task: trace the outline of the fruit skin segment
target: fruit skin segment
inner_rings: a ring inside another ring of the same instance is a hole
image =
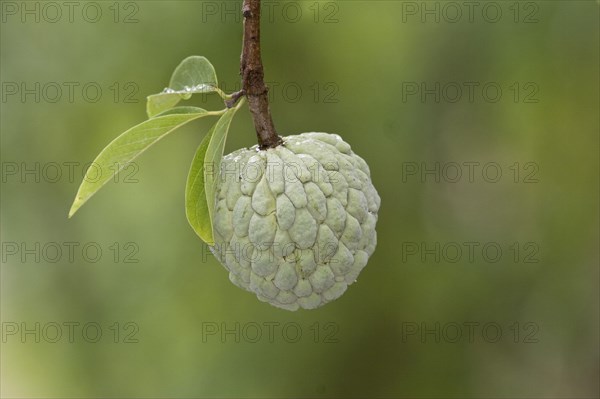
[[[229,272],[230,280],[236,285],[257,295],[260,300],[285,310],[310,309],[317,308],[340,297],[357,278],[375,249],[377,241],[376,226],[380,198],[371,181],[369,167],[339,135],[324,133],[305,133],[283,138],[284,143],[274,148],[259,151],[258,146],[238,150],[223,157],[217,186],[213,227],[215,245],[210,249]]]

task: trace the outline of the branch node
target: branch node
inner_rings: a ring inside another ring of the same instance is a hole
[[[233,108],[240,98],[245,95],[245,91],[242,89],[232,94],[230,99],[225,100],[224,102],[227,108]]]

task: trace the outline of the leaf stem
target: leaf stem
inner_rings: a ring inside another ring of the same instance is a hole
[[[240,67],[240,73],[242,80],[242,88],[243,94],[247,97],[249,106],[256,132],[259,145],[261,149],[273,148],[281,144],[282,140],[276,132],[271,115],[268,100],[268,89],[264,81],[264,70],[261,58],[260,43],[260,0],[243,0],[242,10],[244,19],[243,26],[244,26],[243,45]]]
[[[215,86],[214,85],[214,89],[217,94],[224,100],[230,100],[232,97],[232,95],[229,95],[224,92],[219,88]]]

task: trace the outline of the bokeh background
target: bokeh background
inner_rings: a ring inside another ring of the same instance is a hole
[[[598,263],[599,11],[597,1],[478,2],[472,9],[460,2],[336,1],[266,2],[263,9],[263,55],[276,127],[282,135],[319,130],[341,134],[368,163],[382,200],[378,226],[379,247],[358,280],[340,299],[318,310],[291,312],[275,309],[229,283],[226,271],[207,252],[186,221],[183,205],[185,180],[195,149],[215,119],[195,121],[144,153],[119,181],[109,184],[70,220],[66,217],[86,164],[119,133],[145,119],[145,96],[163,90],[174,67],[187,55],[204,55],[214,64],[222,86],[228,93],[238,88],[241,41],[240,1],[190,1],[73,2],[72,14],[63,2],[1,2],[1,242],[1,395],[14,398],[181,397],[287,397],[594,398],[599,396]],[[254,144],[255,138],[247,107],[233,121],[226,152]],[[223,107],[214,95],[190,100],[212,110]]]

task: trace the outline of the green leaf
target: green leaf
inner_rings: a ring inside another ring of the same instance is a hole
[[[237,106],[226,111],[211,129],[198,148],[191,165],[187,181],[185,199],[186,216],[191,226],[201,239],[209,245],[214,245],[213,230],[213,215],[215,204],[216,191],[220,174],[220,166],[228,131],[233,117],[238,108]]]
[[[209,112],[203,109],[194,107],[178,107],[169,110],[137,125],[124,132],[104,148],[96,158],[86,173],[69,212],[69,218],[91,197],[115,175],[156,142],[177,128],[195,119],[209,115],[219,115],[224,112]]]
[[[205,57],[199,56],[190,56],[182,61],[176,68],[173,73],[168,87],[162,93],[151,95],[147,97],[147,113],[150,118],[162,112],[175,106],[182,99],[189,99],[193,93],[206,93],[218,91],[218,85],[216,73],[214,67]]]
[[[191,226],[201,239],[210,245],[214,244],[212,225],[205,190],[204,159],[212,134],[212,128],[202,141],[195,154],[189,171],[186,185],[185,200],[186,217]]]

